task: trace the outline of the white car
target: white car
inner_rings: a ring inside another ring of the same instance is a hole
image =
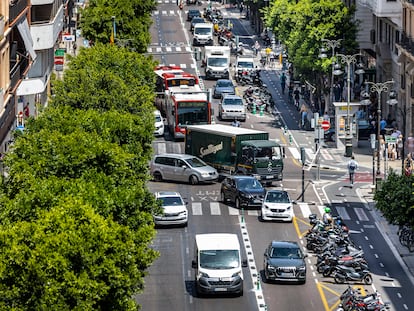
[[[235,120],[246,121],[246,108],[244,104],[243,99],[239,96],[235,95],[231,95],[225,94],[219,104],[219,120]]]
[[[162,225],[178,225],[187,226],[188,222],[188,212],[186,204],[181,196],[179,192],[165,191],[160,192],[156,192],[155,195],[156,199],[161,202],[161,206],[163,210],[163,214],[157,215],[153,215],[155,225],[159,226]]]
[[[159,110],[155,110],[154,112],[155,120],[155,129],[154,134],[157,136],[163,136],[164,134],[164,120]]]
[[[281,190],[269,190],[266,194],[262,204],[261,213],[261,220],[266,221],[276,220],[283,221],[292,222],[294,215],[293,204],[287,191]]]

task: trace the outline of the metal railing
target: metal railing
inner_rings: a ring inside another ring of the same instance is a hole
[[[28,8],[28,0],[16,0],[10,2],[14,4],[10,4],[9,9],[9,23],[11,23],[24,11],[27,6]]]

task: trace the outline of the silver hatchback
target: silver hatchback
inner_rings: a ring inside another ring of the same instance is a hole
[[[173,154],[161,154],[154,156],[150,164],[150,173],[155,181],[170,180],[170,181],[187,182],[194,185],[201,183],[210,183],[215,181],[218,179],[219,175],[216,169],[208,165],[203,161],[197,157],[186,154]]]

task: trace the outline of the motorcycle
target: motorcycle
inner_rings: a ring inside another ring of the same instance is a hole
[[[338,265],[337,267],[336,265],[334,272],[333,271],[333,276],[335,283],[340,284],[351,281],[354,282],[362,282],[366,284],[367,285],[371,285],[373,281],[372,276],[368,270],[357,271],[353,268],[340,265]]]

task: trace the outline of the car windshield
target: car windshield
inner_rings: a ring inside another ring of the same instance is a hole
[[[161,197],[157,200],[161,201],[162,206],[173,206],[184,205],[184,204],[181,198],[177,196],[172,196],[168,197]]]
[[[208,165],[200,159],[195,157],[194,157],[192,158],[186,159],[187,163],[192,167],[203,167]]]
[[[191,23],[194,24],[198,23],[202,23],[205,21],[203,19],[198,17],[195,17],[193,18]]]
[[[270,257],[273,258],[284,258],[299,259],[303,257],[300,249],[298,248],[287,248],[279,247],[275,247],[271,249],[270,253]]]
[[[225,98],[222,103],[224,105],[241,105],[242,107],[243,103],[243,102],[241,98]]]
[[[239,250],[205,250],[200,252],[200,267],[208,269],[218,269],[216,270],[225,269],[231,269],[239,267]]]
[[[290,203],[290,201],[287,193],[285,192],[281,192],[269,191],[266,196],[265,201],[265,202],[274,203]]]
[[[237,185],[240,190],[261,189],[263,189],[263,187],[259,181],[257,179],[253,178],[247,178],[245,179],[240,179],[237,181]]]
[[[230,81],[218,81],[216,86],[219,87],[233,87],[233,83]]]
[[[208,66],[220,67],[227,66],[227,62],[228,62],[226,58],[208,58],[208,62],[207,60]]]
[[[197,34],[202,35],[206,35],[211,33],[211,28],[205,28],[197,27],[196,29],[195,27],[194,33]]]
[[[254,66],[253,62],[248,62],[240,61],[237,63],[237,67],[242,68],[253,69],[254,67]]]
[[[159,115],[155,115],[155,122],[161,122],[162,120],[161,116]]]

